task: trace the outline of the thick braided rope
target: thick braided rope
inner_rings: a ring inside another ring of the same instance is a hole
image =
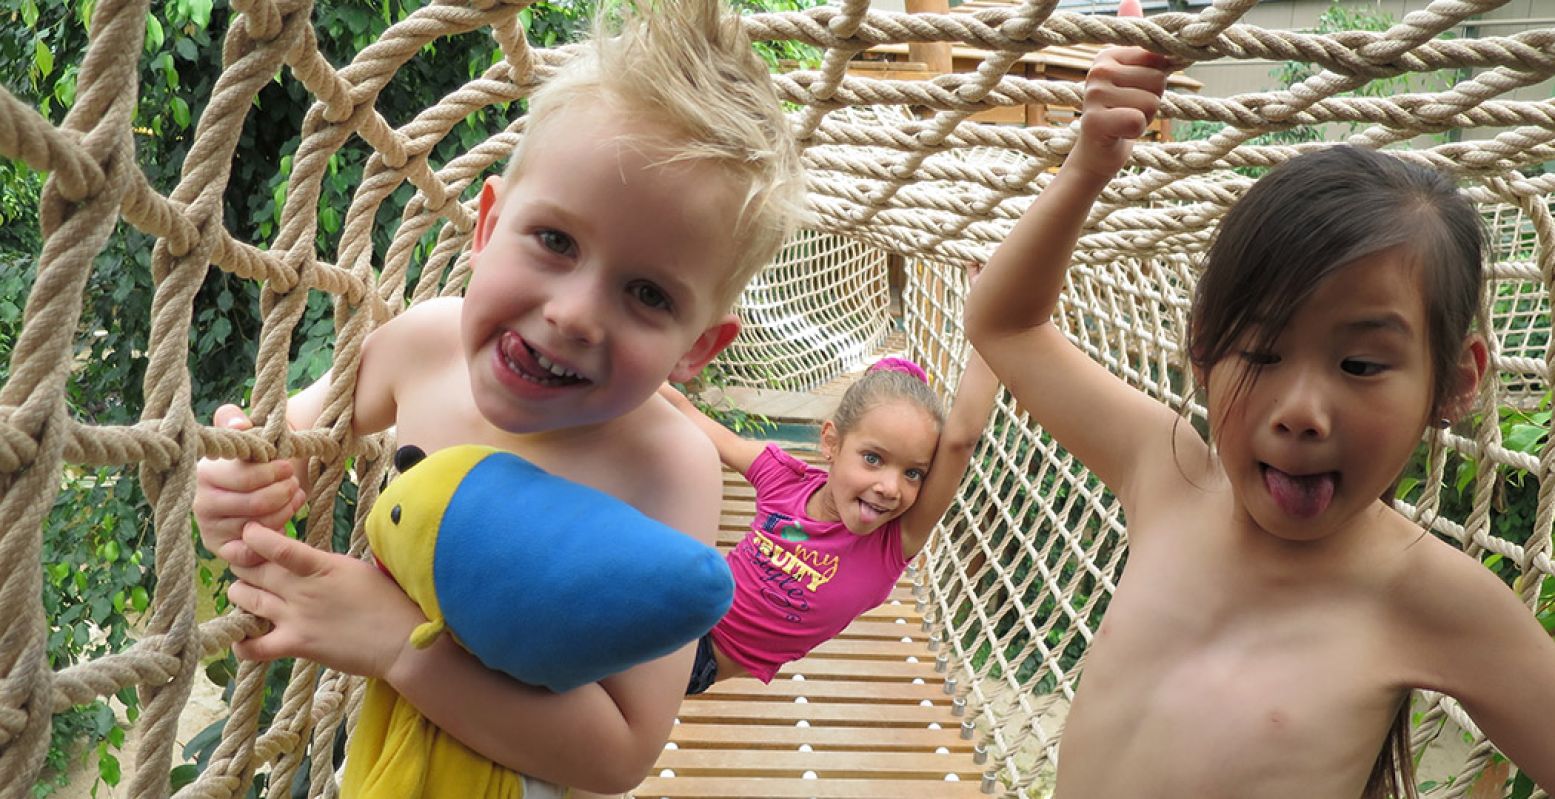
[[[290,335],[313,290],[335,298],[337,375],[352,375],[366,333],[412,300],[459,292],[468,274],[467,241],[474,217],[464,190],[503,161],[524,130],[521,118],[450,163],[430,163],[432,151],[469,112],[524,97],[573,52],[529,49],[515,19],[524,2],[433,3],[396,25],[340,69],[319,54],[307,0],[234,0],[223,64],[176,189],[162,197],[133,165],[129,127],[146,3],[100,1],[72,112],[59,127],[0,90],[0,153],[51,175],[39,210],[46,238],[0,407],[0,696],[0,795],[25,792],[45,753],[50,713],[136,685],[143,694],[131,795],[162,796],[176,720],[199,661],[259,627],[237,614],[196,625],[189,511],[198,457],[315,457],[312,508],[329,508],[343,480],[358,482],[364,511],[383,476],[382,443],[351,437],[351,378],[336,381],[317,429],[293,434],[283,420]],[[852,0],[836,6],[746,18],[756,39],[789,39],[823,48],[819,68],[775,75],[811,168],[810,227],[753,286],[740,309],[751,332],[721,362],[735,381],[807,388],[852,368],[886,329],[885,253],[910,257],[905,307],[911,348],[941,386],[953,386],[960,369],[960,264],[988,256],[1073,144],[1071,130],[977,124],[976,113],[1025,105],[1078,106],[1078,83],[1020,77],[1020,58],[1051,46],[1138,43],[1190,63],[1215,58],[1309,62],[1319,73],[1291,89],[1226,99],[1169,91],[1162,115],[1226,125],[1206,142],[1145,142],[1094,211],[1060,309],[1064,324],[1093,356],[1159,398],[1202,415],[1179,381],[1177,349],[1194,263],[1220,215],[1251,183],[1229,169],[1271,166],[1318,145],[1249,145],[1261,133],[1322,125],[1351,127],[1350,141],[1373,148],[1459,127],[1499,128],[1488,140],[1431,142],[1398,155],[1455,173],[1513,241],[1490,268],[1490,286],[1515,298],[1492,314],[1497,342],[1481,408],[1539,397],[1549,386],[1551,351],[1524,331],[1548,329],[1551,218],[1544,199],[1555,179],[1519,171],[1555,157],[1555,103],[1504,98],[1555,73],[1555,30],[1474,39],[1434,38],[1498,2],[1434,2],[1386,31],[1321,35],[1262,29],[1242,22],[1252,0],[1222,0],[1203,12],[1127,20],[1062,13],[1048,0],[951,15],[895,15]],[[1070,456],[1032,428],[1007,399],[919,580],[951,690],[967,702],[995,780],[1013,792],[1036,788],[1054,763],[1064,708],[1126,552],[1118,504]],[[130,650],[52,673],[45,667],[38,562],[44,521],[66,464],[138,467],[155,514],[158,590],[142,633]],[[70,418],[63,396],[87,272],[119,217],[159,239],[152,259],[156,292],[140,421],[123,427],[88,426]],[[1532,608],[1551,573],[1552,448],[1532,454],[1507,449],[1494,424],[1438,437],[1445,448],[1481,462],[1467,518],[1441,513],[1441,461],[1431,465],[1432,488],[1402,508],[1471,553],[1496,553],[1517,566],[1521,596]],[[262,732],[257,723],[265,666],[242,667],[225,736],[204,775],[181,795],[232,797],[265,765],[275,785],[291,784],[310,745],[324,752],[356,702],[355,680],[298,663],[275,720]],[[262,426],[245,434],[203,427],[192,415],[186,369],[194,297],[209,265],[264,284],[252,413]],[[261,249],[222,230],[222,200],[244,115],[259,87],[281,70],[313,93],[276,238]],[[490,28],[506,58],[397,129],[375,110],[376,98],[398,69],[429,41]],[[848,73],[851,58],[879,44],[953,42],[988,51],[976,70],[926,81],[877,80]],[[330,264],[317,256],[317,207],[327,160],[344,146],[371,151]],[[1496,483],[1515,469],[1540,483],[1535,530],[1523,544],[1499,538],[1490,522]],[[1455,701],[1428,695],[1423,728],[1449,718],[1477,740],[1448,795],[1460,797],[1493,752]],[[1445,89],[1371,98],[1343,94],[1371,79],[1455,69],[1480,70]],[[370,234],[379,207],[404,183],[416,187],[387,253],[374,253]],[[307,778],[316,797],[333,793],[329,758],[315,757]],[[310,543],[328,547],[331,514],[314,513]],[[417,286],[405,286],[420,242],[431,242]]]

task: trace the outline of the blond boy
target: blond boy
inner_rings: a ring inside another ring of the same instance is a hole
[[[410,308],[367,337],[357,374],[352,421],[358,435],[395,427],[397,441],[431,451],[456,444],[483,443],[515,452],[550,472],[610,493],[665,523],[711,544],[718,522],[721,481],[717,452],[683,416],[654,393],[663,381],[690,379],[740,330],[728,307],[753,272],[776,254],[803,190],[794,148],[770,80],[735,19],[710,0],[674,0],[627,19],[621,37],[596,35],[592,46],[532,98],[528,128],[503,179],[488,179],[480,198],[473,276],[464,298],[429,301]],[[272,631],[235,647],[243,658],[305,657],[348,672],[384,680],[434,723],[476,752],[531,778],[531,796],[563,784],[583,792],[618,794],[636,787],[662,750],[686,684],[693,647],[564,694],[526,686],[485,668],[446,637],[424,651],[406,645],[410,631],[424,619],[415,605],[368,562],[312,549],[274,532],[303,502],[295,464],[206,461],[201,466],[196,512],[205,544],[232,564],[239,581],[229,591],[234,604],[272,621]],[[314,425],[329,387],[328,375],[288,402],[287,421],[298,429]],[[215,415],[218,425],[248,427],[240,410],[227,405]]]

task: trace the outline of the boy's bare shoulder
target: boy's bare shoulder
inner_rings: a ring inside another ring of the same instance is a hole
[[[463,301],[456,298],[440,298],[416,304],[374,329],[363,344],[356,373],[355,404],[355,423],[358,433],[376,432],[399,422],[400,405],[408,389],[426,380],[427,375],[443,371],[460,357],[459,319]]]
[[[710,510],[715,516],[711,525],[716,526],[716,514],[722,491],[722,467],[712,442],[688,419],[662,398],[654,396],[633,413],[629,433],[615,437],[613,457],[620,463],[631,464],[630,473],[637,475],[638,482],[631,493],[638,500],[633,503],[651,515],[660,516],[654,510],[681,516],[686,511]],[[695,522],[694,526],[701,529],[703,522]]]

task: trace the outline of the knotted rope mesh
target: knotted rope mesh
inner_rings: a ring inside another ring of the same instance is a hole
[[[312,508],[329,508],[344,479],[357,483],[364,512],[385,475],[384,442],[350,435],[349,405],[363,336],[410,301],[461,290],[474,215],[464,190],[504,160],[525,129],[522,117],[449,163],[430,163],[432,148],[474,109],[522,99],[575,51],[531,49],[517,20],[525,2],[434,3],[417,11],[338,69],[317,51],[308,0],[233,0],[223,62],[175,191],[161,196],[135,166],[131,125],[148,0],[100,0],[74,106],[59,127],[0,90],[0,153],[49,175],[39,211],[45,239],[0,408],[0,793],[26,793],[47,749],[51,713],[134,686],[141,695],[130,795],[165,795],[176,721],[199,663],[259,626],[237,613],[198,625],[190,510],[199,457],[315,457]],[[1168,92],[1163,117],[1222,125],[1207,140],[1143,143],[1092,213],[1059,311],[1065,328],[1091,355],[1162,400],[1204,413],[1184,392],[1178,343],[1196,262],[1221,214],[1251,183],[1247,170],[1274,165],[1312,146],[1254,143],[1261,133],[1323,126],[1366,148],[1402,144],[1397,156],[1455,173],[1496,226],[1496,251],[1487,278],[1494,323],[1493,369],[1477,408],[1490,421],[1502,405],[1529,406],[1548,391],[1552,219],[1544,197],[1555,180],[1531,168],[1555,158],[1555,104],[1498,98],[1555,74],[1555,29],[1465,40],[1436,37],[1501,3],[1439,0],[1381,33],[1314,34],[1264,29],[1240,22],[1255,0],[1221,0],[1199,12],[1124,19],[1059,12],[1051,0],[941,16],[872,11],[865,0],[745,20],[756,40],[792,40],[821,48],[820,67],[774,74],[811,169],[809,232],[745,296],[748,338],[723,361],[737,380],[773,379],[800,389],[847,370],[887,325],[881,261],[859,245],[908,259],[904,315],[911,352],[943,387],[953,386],[961,368],[962,265],[992,251],[1074,142],[1070,128],[993,126],[970,120],[976,112],[1031,104],[1078,107],[1080,84],[1011,75],[1020,56],[1054,46],[1121,43],[1146,46],[1181,60],[1256,59],[1309,63],[1316,73],[1289,89],[1227,98]],[[1063,706],[1072,697],[1085,652],[1127,554],[1117,501],[1005,399],[918,580],[951,688],[966,700],[1000,784],[1013,794],[1040,787],[1055,760]],[[44,655],[49,623],[39,602],[41,529],[67,466],[136,467],[155,516],[157,589],[137,642],[128,651],[52,672]],[[1496,423],[1430,433],[1450,454],[1430,462],[1400,507],[1475,557],[1498,555],[1531,610],[1550,581],[1555,447],[1508,448]],[[140,422],[122,428],[86,425],[67,412],[74,335],[92,262],[120,219],[158,238],[151,265],[156,288]],[[298,662],[275,720],[258,728],[265,666],[242,665],[224,738],[202,777],[178,795],[226,797],[242,792],[258,767],[288,786],[307,761],[312,795],[333,795],[332,764],[322,756],[351,709],[355,680]],[[196,290],[210,265],[261,283],[263,312],[251,412],[261,427],[243,433],[206,427],[192,412],[187,364]],[[278,74],[313,94],[277,235],[262,248],[226,234],[221,206],[244,115],[259,88]],[[373,107],[386,82],[427,42],[488,29],[506,58],[402,127],[392,127]],[[336,381],[317,429],[291,433],[283,421],[290,336],[312,291],[336,302]],[[915,82],[850,75],[849,59],[878,44],[953,42],[986,51],[977,70]],[[373,150],[329,263],[316,250],[319,186],[330,155],[357,139]],[[1458,779],[1434,795],[1461,797],[1494,753],[1454,700],[1428,694],[1416,735],[1422,742],[1445,716],[1474,739]],[[1498,485],[1521,471],[1538,487],[1534,529],[1509,537],[1493,526]],[[1453,75],[1450,87],[1381,98],[1346,95],[1374,79],[1431,72]],[[369,236],[378,207],[405,182],[416,190],[386,251],[375,253]],[[1451,458],[1478,464],[1461,504],[1442,480]],[[1472,142],[1419,137],[1475,126],[1492,135]],[[309,542],[329,546],[330,513],[315,513]]]

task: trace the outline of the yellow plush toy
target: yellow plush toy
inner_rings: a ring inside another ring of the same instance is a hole
[[[549,474],[511,453],[482,446],[457,446],[424,456],[414,447],[403,448],[395,459],[401,474],[381,493],[366,523],[373,555],[429,619],[412,634],[412,644],[425,647],[446,630],[484,664],[526,683],[563,692],[672,652],[706,633],[730,607],[733,585],[726,563],[715,550],[600,491]],[[345,797],[522,797],[522,777],[479,756],[429,722],[385,683],[373,679],[351,741],[342,788]]]

